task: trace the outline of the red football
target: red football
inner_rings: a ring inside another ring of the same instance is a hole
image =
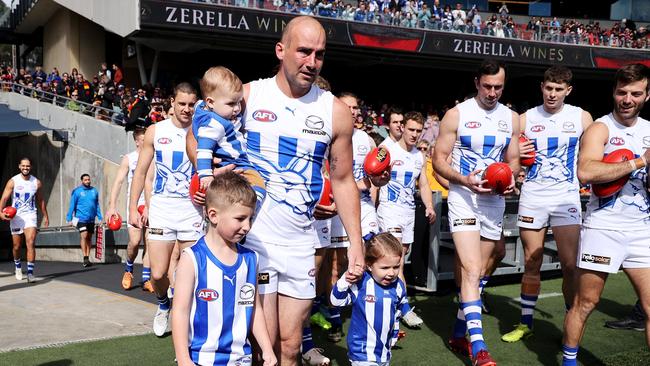
[[[363,167],[366,174],[370,176],[379,176],[390,167],[391,160],[389,151],[385,147],[381,146],[372,149],[366,156]]]
[[[2,211],[6,216],[7,218],[12,219],[14,218],[17,212],[16,208],[12,206],[8,206],[4,208],[3,207]]]
[[[620,191],[627,182],[629,178],[629,174],[609,183],[592,184],[592,192],[598,197],[608,197],[613,195]],[[634,158],[634,153],[627,149],[618,149],[607,154],[602,161],[606,163],[617,163],[635,159]]]
[[[535,162],[535,151],[531,152],[533,153],[530,153],[532,156],[528,158],[522,158],[521,157],[520,162],[522,166],[528,166],[526,167],[532,166]],[[529,142],[530,140],[525,135],[521,135],[519,139],[521,143]]]
[[[511,183],[513,178],[511,169],[508,164],[500,162],[490,164],[483,173],[482,179],[487,181],[484,185],[485,188],[489,188],[493,189],[498,194],[503,194],[507,189]]]
[[[120,215],[116,213],[117,214],[112,215],[108,221],[108,228],[113,231],[116,231],[120,229],[122,225],[122,219]]]
[[[139,205],[137,209],[138,210],[138,214],[139,212],[142,216],[143,211],[144,213],[145,205]]]
[[[199,177],[197,173],[195,173],[192,177],[190,182],[189,189],[189,194],[192,201],[196,204],[194,201],[194,196],[197,191],[201,191],[201,193],[205,193],[205,190],[200,190],[200,181]]]
[[[323,187],[320,199],[319,204],[325,206],[329,206],[332,204],[331,195],[331,182],[329,178],[329,163],[327,160],[325,163],[325,168],[323,171]]]

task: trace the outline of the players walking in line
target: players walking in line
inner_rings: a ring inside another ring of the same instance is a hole
[[[552,229],[557,248],[563,275],[562,289],[567,309],[572,305],[574,296],[576,259],[581,221],[581,207],[579,191],[580,186],[576,172],[580,138],[583,132],[593,121],[591,115],[580,108],[568,104],[563,101],[572,92],[572,72],[564,66],[553,66],[544,72],[544,79],[541,85],[543,104],[529,110],[520,116],[520,130],[530,141],[520,144],[520,155],[525,158],[534,151],[535,162],[528,170],[525,182],[522,187],[519,202],[518,221],[525,259],[525,270],[522,278],[521,291],[521,320],[514,330],[504,335],[501,340],[508,342],[515,342],[532,334],[534,310],[540,290],[540,271],[542,263],[545,238],[549,225]]]
[[[283,365],[295,365],[300,352],[302,324],[308,315],[315,294],[314,273],[314,245],[319,240],[313,227],[313,211],[321,193],[323,182],[321,170],[329,148],[330,176],[334,196],[343,222],[350,239],[348,277],[352,282],[361,276],[363,269],[358,192],[351,169],[352,163],[351,145],[352,127],[349,122],[349,109],[329,92],[325,92],[313,84],[323,64],[326,36],[324,29],[313,17],[296,17],[289,22],[275,48],[276,55],[280,61],[280,68],[275,77],[253,82],[244,86],[246,108],[242,120],[247,131],[247,151],[249,159],[266,181],[267,196],[252,228],[247,237],[246,246],[259,254],[259,290],[270,336]]]
[[[224,365],[229,364],[252,365],[252,350],[250,339],[251,334],[261,350],[264,366],[272,366],[278,364],[269,338],[257,288],[257,254],[239,244],[251,228],[252,218],[256,204],[256,193],[245,179],[233,172],[228,172],[213,179],[206,192],[206,214],[208,222],[207,233],[192,246],[184,249],[176,271],[176,285],[172,321],[173,339],[178,365]]]
[[[477,96],[459,104],[445,114],[436,146],[433,161],[435,171],[451,183],[448,197],[449,213],[449,224],[461,269],[461,283],[460,306],[465,317],[471,343],[471,352],[463,329],[462,334],[455,332],[449,343],[454,351],[470,354],[474,365],[497,365],[489,353],[483,338],[481,315],[481,301],[479,295],[479,281],[497,242],[501,237],[503,216],[505,205],[504,197],[495,194],[481,185],[486,181],[479,179],[479,173],[492,163],[506,161],[516,173],[519,169],[519,119],[517,114],[498,102],[503,92],[506,74],[504,65],[495,61],[487,60],[480,65],[475,80]],[[505,194],[514,187],[514,178]],[[452,166],[446,159],[452,154]]]
[[[129,222],[128,217],[129,212],[128,207],[128,201],[130,194],[132,179],[137,163],[138,158],[144,139],[145,129],[137,129],[132,133],[137,149],[123,156],[120,166],[112,186],[110,195],[109,208],[106,212],[106,219],[107,221],[117,213],[116,207],[119,194],[125,178],[127,178],[127,222]],[[144,239],[144,229],[133,227],[130,223],[127,226],[129,240],[127,246],[127,257],[125,263],[125,269],[121,284],[124,289],[127,290],[131,289],[133,278],[133,269],[134,263],[139,251],[140,242]],[[153,288],[150,281],[151,270],[145,240],[145,250],[143,254],[142,285],[142,289],[153,293]],[[138,210],[146,208],[145,196],[143,191],[138,200]]]
[[[621,266],[634,286],[645,312],[650,313],[650,257],[648,231],[650,220],[646,167],[650,156],[650,122],[640,117],[640,113],[649,98],[650,70],[642,64],[630,64],[619,69],[615,76],[615,86],[613,91],[614,107],[613,112],[598,119],[586,130],[582,139],[578,163],[578,176],[582,184],[607,184],[623,177],[629,177],[621,190],[608,197],[598,197],[592,192],[584,218],[577,259],[577,290],[572,307],[567,314],[564,324],[563,366],[577,365],[577,355],[580,341],[585,330],[587,319],[599,301],[608,273],[616,273]],[[634,159],[616,163],[602,163],[603,156],[621,149],[626,149],[634,153]],[[650,346],[650,328],[646,317],[646,340]]]
[[[3,220],[10,220],[10,227],[13,246],[12,250],[15,267],[15,276],[17,280],[23,280],[23,274],[21,264],[21,245],[23,235],[25,240],[27,263],[27,278],[28,282],[34,282],[35,250],[35,242],[37,231],[37,207],[39,207],[43,215],[42,226],[47,228],[49,224],[49,219],[47,209],[40,190],[42,186],[41,182],[31,174],[31,160],[25,157],[20,160],[18,167],[20,173],[9,179],[5,186],[0,202],[0,207],[5,207],[10,197],[12,201],[12,207],[16,208],[16,215],[12,218],[8,218],[4,212],[0,212],[0,218]]]
[[[95,218],[102,222],[101,209],[99,203],[99,194],[96,188],[91,186],[91,179],[89,174],[81,174],[81,180],[82,184],[73,190],[71,196],[70,206],[66,217],[66,221],[80,232],[80,242],[83,258],[83,267],[87,267],[91,265],[89,258],[91,246],[91,240],[95,227]]]
[[[133,176],[129,204],[129,216],[130,224],[140,229],[148,224],[147,236],[151,266],[151,278],[153,287],[158,300],[158,306],[153,325],[154,333],[158,336],[164,335],[167,327],[170,308],[170,302],[167,293],[175,264],[172,255],[176,243],[181,251],[192,244],[203,235],[203,223],[202,210],[193,204],[189,197],[189,184],[193,167],[186,153],[186,135],[191,126],[194,107],[197,99],[197,91],[189,83],[181,83],[175,87],[172,104],[175,112],[172,117],[151,126],[147,129],[137,165]],[[141,215],[137,209],[139,199],[144,187],[146,174],[152,164],[155,174],[149,207]]]
[[[350,282],[344,275],[338,280],[331,293],[331,301],[334,306],[346,306],[352,304],[352,312],[350,326],[347,337],[348,357],[353,366],[380,365],[388,365],[391,359],[391,348],[397,336],[396,320],[401,316],[400,311],[407,302],[406,286],[398,276],[403,258],[402,251],[402,246],[398,239],[389,233],[382,233],[371,238],[366,244],[366,271],[358,282]]]
[[[380,188],[377,214],[380,230],[384,232],[390,232],[402,243],[404,256],[407,254],[414,239],[415,207],[415,196],[416,184],[420,191],[427,219],[431,224],[435,219],[435,212],[433,208],[432,197],[424,163],[424,157],[416,146],[423,129],[424,121],[423,116],[418,112],[409,112],[404,115],[404,123],[401,137],[396,143],[384,145],[390,153],[392,167],[391,178],[387,185]],[[422,324],[422,320],[406,303],[402,318],[409,327],[417,327]],[[399,274],[401,280],[405,282],[403,271],[404,261],[402,261]]]

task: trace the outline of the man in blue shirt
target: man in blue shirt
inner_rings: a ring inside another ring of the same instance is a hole
[[[75,226],[80,231],[80,244],[83,255],[83,266],[86,267],[90,266],[89,256],[90,252],[91,244],[90,240],[94,231],[96,217],[101,221],[102,217],[98,199],[99,194],[95,187],[91,187],[91,180],[89,174],[82,174],[81,179],[82,185],[76,188],[72,191],[69,210],[66,216],[66,220],[71,226]]]

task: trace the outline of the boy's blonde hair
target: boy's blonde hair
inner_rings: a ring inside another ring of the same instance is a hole
[[[375,263],[379,259],[387,255],[396,255],[401,257],[402,253],[402,246],[399,240],[394,237],[391,233],[386,232],[375,235],[365,242],[365,262],[368,267]]]
[[[225,92],[234,93],[242,92],[243,88],[242,82],[237,75],[227,68],[222,66],[216,66],[208,69],[204,74],[200,82],[200,87],[203,98],[205,98],[218,89]]]
[[[257,198],[255,191],[251,187],[247,180],[239,174],[230,171],[216,176],[209,186],[206,193],[206,205],[207,209],[214,208],[218,210],[230,207],[237,204],[255,209]]]

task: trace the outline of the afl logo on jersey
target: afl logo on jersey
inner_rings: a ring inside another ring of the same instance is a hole
[[[158,143],[161,144],[169,144],[173,141],[170,138],[162,137],[158,139]]]
[[[625,144],[625,140],[623,138],[619,137],[612,137],[609,142],[612,145],[620,146]]]
[[[212,289],[206,288],[202,289],[201,289],[196,292],[196,297],[201,300],[208,302],[214,301],[218,299],[219,295],[217,291]]]
[[[366,295],[365,297],[365,301],[369,303],[375,303],[376,299],[374,295]]]
[[[258,110],[254,111],[252,116],[256,121],[263,122],[273,122],[277,120],[277,115],[271,111],[265,110]]]
[[[535,125],[531,127],[531,132],[541,132],[545,130],[545,126],[541,125]]]
[[[577,213],[578,210],[576,209],[578,208],[572,207],[568,209],[568,212],[571,213]]]
[[[465,127],[468,128],[472,129],[479,128],[481,127],[481,123],[477,121],[470,121],[465,123]]]
[[[393,165],[398,166],[400,166],[404,164],[404,162],[400,160],[395,160],[393,164]]]

